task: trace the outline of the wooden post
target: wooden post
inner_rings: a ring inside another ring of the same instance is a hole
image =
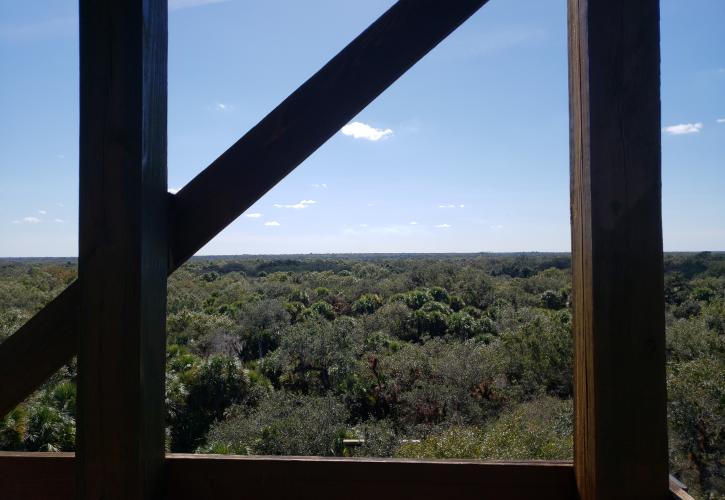
[[[668,463],[666,418],[665,351],[662,249],[659,66],[659,0],[569,0],[569,53],[571,133],[571,196],[575,355],[575,463],[577,486],[581,499],[665,499],[668,494]]]
[[[84,499],[159,499],[163,482],[164,444],[164,386],[167,229],[166,110],[167,5],[165,0],[80,0],[80,188],[79,261],[80,305],[78,367],[78,497]]]

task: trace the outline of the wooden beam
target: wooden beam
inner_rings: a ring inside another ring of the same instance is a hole
[[[447,498],[460,500],[488,498],[506,500],[527,500],[534,498],[545,500],[567,500],[576,498],[572,464],[557,462],[484,462],[472,460],[431,460],[351,459],[308,457],[237,457],[206,455],[170,455],[166,465],[166,496],[178,500],[195,500],[201,498],[242,498],[271,499],[293,498],[302,500],[335,499],[357,500],[386,499],[436,500]]]
[[[668,494],[668,459],[666,417],[665,350],[661,213],[659,33],[659,0],[569,0],[569,47],[571,139],[571,196],[575,355],[575,465],[578,490],[583,500],[606,499],[665,499]]]
[[[253,457],[168,454],[164,474],[165,493],[160,497],[176,500],[198,500],[204,498],[244,498],[271,499],[290,498],[324,500],[361,500],[394,498],[420,500],[450,498],[462,500],[488,498],[510,500],[535,498],[539,499],[564,500],[575,498],[573,464],[562,462],[485,462],[470,460],[429,460],[357,459],[308,457]],[[4,498],[29,500],[50,498],[63,500],[75,498],[76,481],[73,472],[73,454],[0,453],[0,488]]]
[[[170,196],[171,231],[169,273],[172,272],[311,154],[422,57],[483,5],[487,0],[458,0],[452,4],[436,0],[402,0],[396,4],[244,136],[179,192],[177,196]],[[33,391],[51,374],[69,360],[73,353],[65,349],[48,349],[46,355],[38,359],[30,353],[24,354],[6,341],[0,347],[0,370],[0,386],[18,384],[14,390],[0,393],[0,415],[4,415]],[[50,312],[43,311],[43,321],[30,321],[13,335],[17,344],[23,346],[41,345],[66,346],[73,344],[78,321],[76,292],[69,289],[57,299],[57,306]]]
[[[56,298],[47,305],[0,345],[0,417],[5,415],[45,382],[49,377],[70,360],[77,351],[77,330],[78,310],[80,303],[80,292],[78,283],[74,282]]]
[[[171,260],[173,269],[178,267],[309,156],[441,41],[480,8],[487,0],[458,0],[451,2],[436,0],[400,0],[260,122],[176,194],[172,233]]]
[[[167,175],[166,156],[167,56],[167,4],[165,0],[140,0],[118,1],[81,0],[79,12],[80,38],[80,131],[79,276],[80,296],[78,368],[77,443],[78,499],[156,499],[161,494],[164,457],[164,388],[167,255]]]

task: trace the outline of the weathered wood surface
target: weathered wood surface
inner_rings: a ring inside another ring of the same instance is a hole
[[[460,500],[472,499],[521,500],[534,498],[541,499],[562,500],[575,499],[573,464],[560,462],[509,462],[497,463],[459,460],[451,461],[392,460],[388,459],[348,459],[309,457],[247,457],[168,454],[164,468],[165,491],[161,498],[177,500],[197,500],[207,498],[332,500],[409,499],[419,500],[448,498]],[[0,492],[12,492],[8,500],[52,498],[59,500],[75,498],[75,481],[72,454],[43,454],[29,459],[27,454],[0,453]]]
[[[78,309],[80,305],[80,291],[78,283],[74,282],[26,323],[16,332],[0,345],[0,417],[5,415],[21,402],[62,366],[70,361],[77,351]]]
[[[39,453],[5,452],[0,451],[0,497],[4,500],[76,500],[76,475],[75,458],[73,453]]]
[[[422,500],[429,498],[484,499],[533,498],[576,499],[573,464],[563,462],[510,462],[496,463],[459,460],[453,461],[416,461],[381,459],[335,459],[311,457],[249,457],[167,454],[164,476],[165,492],[161,497],[176,500],[210,498],[209,492],[219,492],[218,498],[249,498],[268,499],[277,498],[354,499],[407,498]],[[70,500],[76,498],[75,458],[73,453],[44,453],[0,452],[0,491],[4,500]],[[385,496],[391,475],[383,470],[383,477],[378,475],[381,464],[392,464],[406,488],[397,487],[397,497]],[[456,479],[459,483],[441,493],[438,486],[429,484],[459,465],[464,465]],[[670,480],[671,499],[692,500],[691,496]],[[336,490],[318,483],[334,472]],[[322,464],[320,472],[313,471],[309,481],[305,481],[311,463]],[[423,464],[430,476],[424,477],[411,464]],[[253,489],[261,490],[265,484],[273,483],[263,494],[252,496]],[[260,475],[251,476],[264,464],[271,466]],[[495,489],[511,483],[515,486],[502,492]],[[537,488],[534,492],[520,491],[530,487]],[[531,496],[508,496],[526,493]],[[305,497],[306,492],[317,495]]]
[[[81,0],[79,9],[80,41],[80,101],[79,252],[78,269],[81,303],[78,325],[78,361],[77,450],[78,498],[86,500],[156,499],[162,491],[164,455],[164,389],[167,252],[167,177],[166,154],[167,59],[167,5],[165,0],[143,0],[115,1]]]
[[[459,0],[449,3],[436,0],[403,0],[397,3],[259,123],[179,192],[177,196],[169,196],[169,214],[171,220],[169,250],[169,274],[173,271],[296,167],[421,58],[484,4],[488,0]],[[46,377],[67,362],[75,351],[69,353],[67,349],[48,349],[45,355],[40,357],[6,343],[0,344],[0,368],[0,387],[17,384],[12,391],[0,391],[0,415],[4,415],[40,385]],[[73,345],[78,319],[77,314],[78,300],[73,290],[62,293],[52,312],[41,312],[44,321],[29,322],[14,334],[16,345],[29,346],[50,343],[54,346]]]
[[[668,463],[666,417],[665,350],[661,211],[659,35],[659,0],[569,0],[569,62],[570,71],[572,252],[575,353],[575,465],[578,490],[583,500],[668,498]]]

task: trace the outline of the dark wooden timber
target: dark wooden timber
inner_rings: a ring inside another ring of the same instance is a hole
[[[666,422],[665,355],[661,209],[659,35],[659,0],[569,0],[569,49],[570,65],[572,266],[573,270],[575,358],[575,462],[577,486],[582,499],[662,499],[668,496],[668,460]]]
[[[77,351],[77,336],[78,310],[80,303],[80,290],[77,282],[74,282],[56,298],[34,316],[15,333],[0,344],[0,417],[4,416],[27,397],[56,371],[69,361]]]
[[[483,5],[487,0],[458,0],[451,2],[436,0],[400,0],[260,122],[180,191],[176,194],[170,259],[174,268],[178,267],[309,156],[420,59]]]
[[[79,277],[81,306],[79,316],[77,446],[78,499],[158,499],[163,485],[165,326],[167,259],[167,174],[166,159],[167,5],[165,0],[139,0],[117,1],[80,0],[80,76]]]
[[[397,3],[251,130],[173,197],[169,207],[172,236],[169,243],[169,274],[173,271],[303,161],[414,64],[484,4],[487,0],[459,0],[450,3],[437,0],[403,0]],[[0,415],[4,415],[33,391],[51,374],[69,360],[72,354],[62,349],[49,350],[40,360],[6,344],[0,344],[0,366],[7,366],[0,373],[0,387],[12,383],[18,386],[11,391],[0,391]],[[44,321],[27,324],[14,334],[19,345],[72,345],[76,334],[78,299],[71,290],[60,295],[52,314],[44,312]],[[45,337],[55,337],[51,342]]]
[[[572,463],[535,461],[527,462],[432,461],[375,459],[349,459],[310,457],[248,457],[169,454],[166,459],[164,473],[165,492],[160,498],[179,500],[193,500],[218,498],[327,500],[412,499],[419,500],[453,498],[459,500],[488,498],[506,500],[540,499],[565,500],[575,498],[574,473]],[[46,499],[69,500],[75,498],[76,481],[73,471],[73,454],[0,453],[0,489],[6,499]]]

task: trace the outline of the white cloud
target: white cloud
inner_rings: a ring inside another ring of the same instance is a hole
[[[312,184],[311,187],[316,188],[320,188],[325,189],[328,187],[326,183],[322,183],[318,184]]]
[[[452,227],[451,225],[447,224],[443,223],[445,224],[441,224],[435,225],[436,228],[447,229]]]
[[[224,112],[230,111],[234,108],[231,105],[223,103],[216,103],[213,108],[213,109],[217,111]]]
[[[168,9],[172,11],[190,8],[197,7],[209,4],[221,3],[229,0],[168,0]]]
[[[342,134],[358,139],[365,139],[371,141],[377,141],[393,134],[392,129],[378,129],[361,122],[353,122],[346,125],[341,129]]]
[[[411,225],[416,225],[420,224],[416,221],[412,221],[408,223]]]
[[[65,220],[58,218],[57,218],[53,220],[57,223],[63,224],[64,222],[65,224]]]
[[[359,224],[359,227],[365,228],[368,227],[368,224],[362,223],[364,224]]]
[[[15,224],[20,224],[20,220],[13,220],[12,223]]]
[[[47,213],[47,211],[42,209],[39,209],[37,212],[41,215],[46,215]]]
[[[260,213],[245,213],[244,215],[249,218],[258,218],[262,216],[264,214]]]
[[[55,156],[59,159],[65,159],[65,155],[63,154],[58,154]]]
[[[496,224],[498,225],[492,225],[491,224],[490,229],[495,230],[500,230],[504,228],[504,226],[500,224]]]
[[[40,221],[40,219],[36,217],[30,216],[22,218],[24,219],[21,220],[26,223],[29,223],[33,224],[41,222]]]
[[[66,206],[64,204],[59,202],[58,204],[57,202],[57,206],[62,208]]]
[[[684,135],[689,134],[698,133],[702,130],[703,126],[703,122],[699,122],[693,123],[680,124],[664,127],[663,131],[670,135]]]
[[[269,221],[264,223],[265,226],[276,227],[281,225],[279,222],[275,221]]]
[[[293,209],[297,210],[306,208],[311,205],[317,202],[314,200],[302,200],[298,203],[294,204],[274,204],[274,207],[278,208]]]
[[[169,193],[173,194],[177,194],[180,190],[180,188],[176,187],[169,187],[168,190]]]
[[[715,121],[717,121],[717,123],[725,123],[725,118],[719,118]]]
[[[450,204],[440,204],[439,203],[438,208],[448,209],[463,208],[466,206],[463,204],[452,204],[448,203]]]

